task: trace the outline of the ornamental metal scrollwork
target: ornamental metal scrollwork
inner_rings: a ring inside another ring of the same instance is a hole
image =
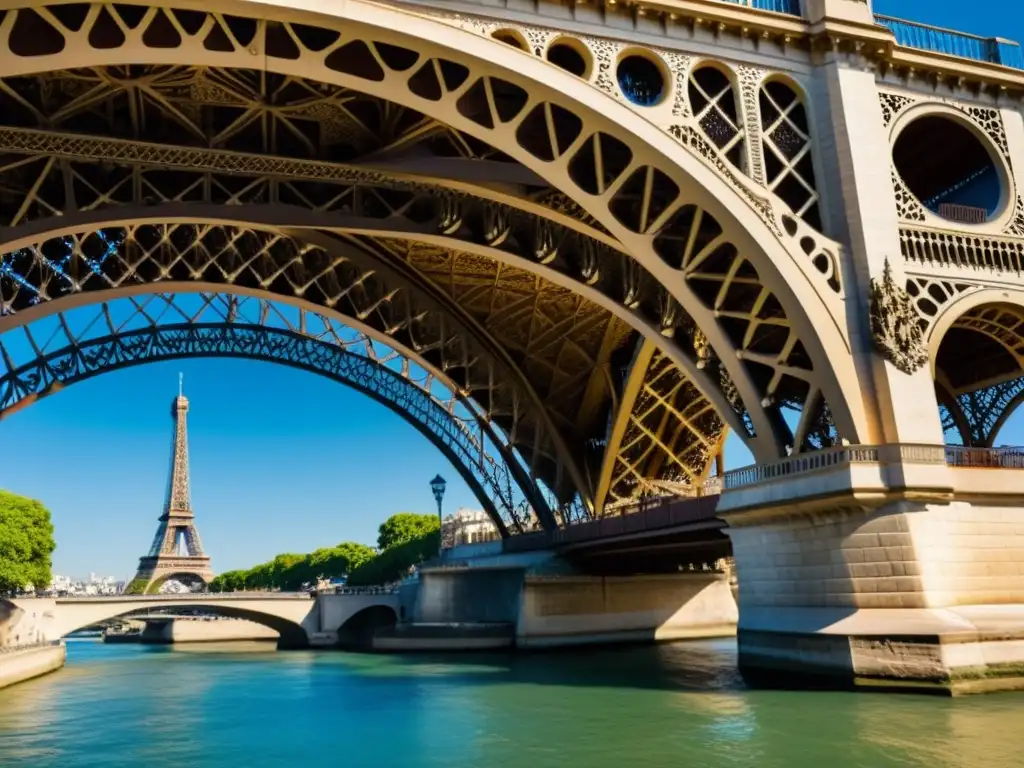
[[[920,369],[929,358],[923,343],[923,333],[910,295],[895,283],[888,259],[886,259],[881,280],[871,279],[869,318],[873,341],[879,352],[900,371],[909,375]]]

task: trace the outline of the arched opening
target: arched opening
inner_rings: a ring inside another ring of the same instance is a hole
[[[956,318],[943,336],[934,357],[934,372],[937,394],[947,442],[972,447],[989,448],[993,447],[1004,424],[1020,404],[1020,395],[1024,387],[1024,308],[1009,303],[989,303],[971,308]]]
[[[182,592],[193,593],[206,591],[208,584],[204,578],[196,573],[186,572],[176,572],[162,575],[158,578],[153,580],[146,590],[145,594],[173,594]]]
[[[736,167],[745,172],[745,133],[739,113],[739,108],[732,82],[728,75],[714,65],[704,64],[691,71],[687,83],[689,101],[694,115],[705,134]]]
[[[647,55],[637,54],[629,54],[619,60],[616,70],[618,82],[623,95],[631,102],[640,106],[654,106],[662,101],[666,85],[664,73],[662,67]]]
[[[792,86],[780,80],[770,80],[761,87],[759,101],[766,180],[770,189],[786,203],[794,213],[816,229],[821,230],[819,197],[817,193],[808,116],[802,98]]]
[[[503,43],[517,49],[528,52],[529,48],[520,33],[512,30],[499,30],[492,33],[492,38],[499,42]]]
[[[1004,201],[1004,181],[995,161],[993,149],[962,121],[945,114],[933,114],[915,118],[901,129],[893,147],[893,160],[896,170],[909,189],[926,208],[943,218],[960,223],[972,224],[983,223],[999,213]]]
[[[529,481],[520,458],[500,428],[458,391],[456,385],[424,361],[380,341],[325,310],[311,312],[288,303],[234,293],[185,292],[120,298],[73,308],[58,315],[35,313],[34,321],[0,335],[6,354],[0,364],[0,417],[76,383],[110,372],[138,365],[182,358],[240,358],[281,364],[320,375],[348,386],[389,408],[431,441],[465,480],[503,536],[541,525],[547,487]],[[153,585],[139,584],[137,592],[158,590],[163,580]],[[33,339],[47,339],[40,347]]]
[[[383,605],[377,605],[362,609],[349,618],[338,630],[338,646],[344,648],[367,648],[371,646],[373,638],[378,632],[394,627],[398,621],[398,615],[392,607]]]
[[[587,77],[590,67],[589,53],[583,45],[570,38],[561,38],[553,43],[547,50],[546,57],[551,63],[581,78]]]
[[[165,597],[154,601],[136,598],[132,601],[87,604],[88,601],[72,599],[63,602],[59,600],[55,610],[55,618],[60,636],[64,637],[83,628],[114,619],[125,619],[137,615],[146,615],[155,609],[172,614],[177,610],[249,621],[269,628],[279,633],[278,647],[282,649],[299,649],[309,647],[309,637],[300,623],[314,606],[314,601],[307,599],[285,600],[272,598],[261,601],[257,597],[228,604],[222,601],[191,598],[182,601],[170,600]],[[262,610],[263,606],[253,607],[245,605],[257,601],[273,605],[293,602],[298,606],[298,610],[281,609],[280,613],[269,612],[277,609]]]

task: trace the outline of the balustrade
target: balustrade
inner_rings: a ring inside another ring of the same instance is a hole
[[[995,272],[1020,274],[1024,265],[1024,239],[1005,237],[980,236],[918,228],[900,228],[901,250],[906,261],[924,264],[990,270]]]
[[[723,2],[746,7],[790,15],[800,16],[801,12],[799,0],[721,0]]]
[[[902,46],[1006,66],[1024,70],[1024,58],[1018,43],[1000,38],[987,38],[956,31],[881,15],[875,15],[876,22],[892,31],[898,44]]]
[[[829,468],[862,464],[945,464],[952,467],[981,468],[1024,469],[1024,448],[980,448],[923,444],[890,444],[878,446],[842,446],[800,454],[773,463],[744,467],[724,474],[724,489],[736,489],[767,481]]]

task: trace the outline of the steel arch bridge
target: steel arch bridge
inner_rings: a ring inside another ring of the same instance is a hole
[[[907,58],[870,24],[825,28],[805,18],[704,0],[671,13],[643,3],[612,7],[567,31],[538,10],[532,22],[488,6],[471,15],[422,0],[413,6],[357,0],[326,9],[311,0],[227,0],[211,10],[172,0],[122,4],[52,0],[0,0],[0,332],[80,305],[157,292],[202,291],[257,295],[344,317],[444,379],[506,441],[525,482],[547,524],[593,515],[664,486],[703,483],[731,429],[760,463],[842,443],[877,443],[924,430],[898,428],[901,378],[921,369],[920,349],[906,357],[906,324],[932,322],[912,300],[942,289],[921,286],[915,259],[935,260],[951,232],[939,231],[896,172],[873,173],[855,198],[834,187],[846,164],[873,161],[928,104],[928,96],[893,94],[891,82],[864,88],[879,113],[864,158],[837,154],[849,115],[815,113],[809,99],[815,50],[840,51],[888,72]],[[895,211],[886,243],[849,231],[875,181],[892,178]],[[943,104],[993,140],[996,154],[1011,151],[996,109]],[[1015,252],[1002,235],[1024,233],[1024,202],[993,219],[1000,252]],[[872,293],[890,257],[897,263],[891,290]],[[552,54],[560,45],[574,49],[579,67]],[[977,92],[996,85],[994,73],[976,74]],[[614,22],[628,10],[636,30]]]
[[[289,307],[280,307],[267,300],[223,294],[186,294],[182,293],[116,299],[53,316],[0,335],[0,419],[74,383],[131,366],[176,359],[210,357],[250,359],[285,365],[320,375],[353,388],[391,409],[428,438],[456,468],[494,521],[503,537],[538,525],[551,530],[556,524],[554,514],[504,437],[471,402],[448,388],[446,380],[412,363],[404,355],[324,315]],[[586,514],[584,509],[568,505],[558,510],[560,519]],[[16,361],[12,348],[21,349],[23,361]]]

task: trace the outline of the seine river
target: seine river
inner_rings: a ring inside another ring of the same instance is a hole
[[[634,766],[748,766],[760,768],[917,766],[966,768],[1024,766],[1024,694],[1001,694],[956,699],[878,694],[748,691],[734,672],[735,646],[730,640],[545,655],[451,657],[379,656],[321,652],[275,652],[257,644],[168,648],[113,645],[84,640],[69,642],[69,664],[63,671],[0,692],[0,765],[45,768],[263,766],[433,766],[627,768]]]

